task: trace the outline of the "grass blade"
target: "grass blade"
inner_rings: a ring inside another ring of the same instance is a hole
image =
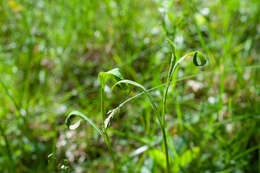
[[[71,124],[71,120],[74,116],[78,116],[82,118],[83,119],[93,127],[103,138],[105,138],[104,134],[91,119],[87,116],[82,113],[78,111],[72,111],[72,113],[71,111],[67,117],[65,122],[68,127],[69,128]]]

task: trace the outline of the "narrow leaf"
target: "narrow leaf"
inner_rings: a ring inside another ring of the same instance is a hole
[[[78,111],[72,111],[67,117],[65,122],[68,127],[72,126],[71,125],[71,121],[73,117],[78,116],[83,119],[93,127],[103,138],[105,137],[103,133],[92,120],[82,113]]]
[[[145,92],[147,92],[147,91],[144,86],[134,81],[128,80],[121,80],[119,81],[115,84],[113,85],[112,89],[116,86],[120,84],[124,84],[122,83],[126,84],[129,84],[141,89],[142,90]]]
[[[170,43],[172,50],[173,54],[175,54],[175,47],[173,42],[169,39],[166,40]]]

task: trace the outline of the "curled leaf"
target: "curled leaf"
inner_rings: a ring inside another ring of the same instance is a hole
[[[69,114],[66,119],[65,122],[68,127],[69,128],[70,128],[72,120],[73,117],[77,116],[83,119],[93,127],[104,139],[105,137],[103,133],[97,126],[94,122],[85,115],[82,113],[78,111],[73,111],[70,113]]]
[[[206,65],[207,61],[207,58],[201,53],[196,51],[193,56],[193,62],[195,66],[202,66]]]
[[[68,127],[70,130],[74,130],[80,126],[81,120],[78,120],[76,123],[72,124]]]

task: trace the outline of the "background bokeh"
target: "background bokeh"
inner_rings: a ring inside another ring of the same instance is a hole
[[[165,82],[170,59],[171,49],[166,39],[172,39],[176,48],[176,55],[180,57],[191,51],[198,50],[204,53],[210,61],[206,68],[197,68],[192,65],[192,61],[185,61],[181,66],[177,75],[177,80],[170,88],[167,106],[167,122],[170,145],[170,155],[174,161],[174,172],[260,172],[260,59],[259,55],[260,45],[260,0],[195,0],[189,1],[179,0],[51,0],[0,0],[0,172],[112,172],[113,165],[105,144],[94,129],[83,122],[76,130],[68,130],[64,123],[66,116],[71,110],[78,110],[86,114],[100,126],[103,121],[100,114],[98,73],[118,67],[125,78],[130,79],[142,84],[147,88],[155,87]],[[149,102],[142,96],[126,105],[112,121],[109,134],[122,172],[164,172],[165,168],[160,131]],[[137,90],[128,91],[112,90],[110,84],[106,88],[106,98],[105,107],[107,111],[115,107],[127,98],[141,92]],[[162,87],[150,93],[158,104],[162,96]],[[145,152],[132,156],[133,152],[145,145],[151,146]]]

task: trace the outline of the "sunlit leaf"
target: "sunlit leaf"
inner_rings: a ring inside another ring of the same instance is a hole
[[[151,151],[150,149],[148,153],[150,157],[154,159],[156,163],[160,165],[165,171],[166,169],[166,161],[165,154],[161,151],[157,149],[152,149]]]
[[[171,173],[172,172],[176,173],[177,172],[182,168],[186,166],[186,165],[190,163],[196,158],[197,158],[200,151],[200,148],[198,147],[194,147],[194,148],[186,150],[185,152],[178,157],[178,159],[170,160],[170,163],[173,163],[173,165],[171,169]],[[165,156],[163,152],[157,149],[153,149],[148,151],[149,156],[155,160],[162,168],[166,170],[166,160]]]
[[[111,70],[106,72],[100,72],[98,76],[98,78],[101,84],[102,88],[104,88],[108,80],[113,79],[120,80],[124,79],[123,78],[118,68],[115,68]]]
[[[179,169],[184,167],[198,157],[199,151],[200,153],[200,148],[198,147],[194,147],[194,148],[186,150],[184,153],[179,156],[177,160],[174,161],[173,172],[179,172],[177,171],[181,170]]]

